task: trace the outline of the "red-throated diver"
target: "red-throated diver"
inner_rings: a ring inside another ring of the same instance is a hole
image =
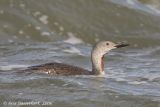
[[[42,72],[52,75],[100,75],[104,74],[104,64],[103,59],[105,54],[109,52],[111,50],[116,48],[120,48],[123,47],[128,46],[128,44],[122,43],[116,44],[112,42],[108,41],[100,41],[102,42],[98,42],[93,49],[91,53],[92,69],[92,71],[91,71],[78,67],[66,64],[53,62],[54,63],[50,63],[34,66],[29,67],[24,71],[31,71]]]

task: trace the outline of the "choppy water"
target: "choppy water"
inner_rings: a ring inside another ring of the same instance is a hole
[[[0,106],[22,106],[17,102],[46,102],[48,106],[59,107],[156,107],[160,106],[160,2],[157,0],[1,0],[0,3]],[[105,64],[105,70],[106,74],[104,77],[86,76],[68,76],[70,77],[60,76],[54,77],[42,74],[30,74],[26,73],[22,74],[17,74],[16,71],[28,66],[40,64],[54,61],[66,63],[83,67],[87,69],[91,69],[90,56],[90,52],[94,43],[100,40],[110,40],[115,42],[122,41],[127,41],[132,45],[129,47],[115,50],[106,55]],[[35,104],[29,106],[39,106]]]

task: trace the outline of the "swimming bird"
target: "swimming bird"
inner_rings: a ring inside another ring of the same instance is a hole
[[[50,63],[34,66],[28,67],[25,71],[41,72],[46,73],[52,75],[101,75],[105,74],[104,69],[104,63],[103,58],[104,60],[104,55],[109,52],[109,51],[113,49],[118,48],[124,47],[129,45],[130,44],[122,43],[118,43],[118,44],[108,41],[101,41],[97,43],[93,48],[91,54],[92,69],[91,71],[87,70],[86,69],[71,65],[62,63],[58,63],[56,62]]]

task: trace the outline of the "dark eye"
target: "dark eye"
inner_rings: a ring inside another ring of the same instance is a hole
[[[106,45],[109,45],[109,43],[106,43]]]

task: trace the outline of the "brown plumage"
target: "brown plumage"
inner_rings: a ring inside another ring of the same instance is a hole
[[[104,74],[104,65],[103,58],[106,53],[113,49],[123,47],[128,46],[128,44],[120,43],[121,44],[116,44],[112,42],[108,41],[100,41],[102,42],[97,43],[93,49],[91,53],[92,69],[92,71],[87,70],[82,68],[70,65],[61,63],[49,63],[35,66],[29,67],[25,70],[23,71],[26,71],[41,72],[46,73],[52,75],[100,75]]]
[[[92,75],[92,72],[82,68],[66,64],[54,62],[55,63],[48,63],[40,65],[30,67],[24,71],[30,71],[35,72],[33,71],[45,73],[52,75]]]

